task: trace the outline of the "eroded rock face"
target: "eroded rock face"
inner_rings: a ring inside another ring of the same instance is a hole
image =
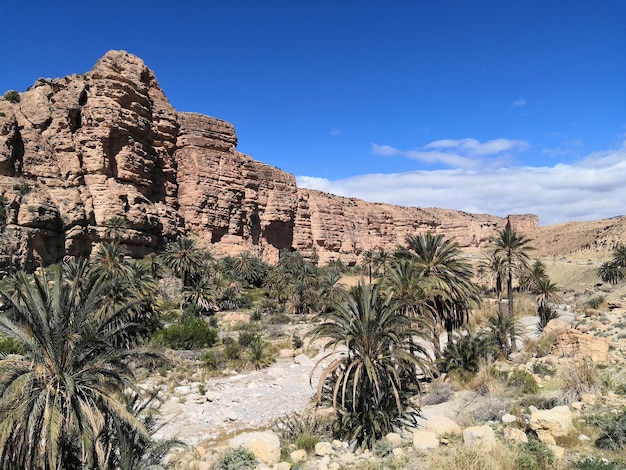
[[[138,58],[124,51],[109,51],[88,73],[56,79],[41,79],[20,96],[20,102],[12,103],[0,98],[0,193],[4,198],[4,215],[0,212],[0,264],[29,269],[58,261],[65,255],[88,256],[96,243],[104,240],[106,222],[116,216],[126,220],[128,229],[121,240],[137,257],[190,230],[213,245],[217,254],[236,254],[246,250],[269,261],[277,261],[280,249],[297,249],[309,257],[318,256],[321,263],[337,259],[353,265],[365,250],[393,249],[409,235],[431,231],[455,238],[462,247],[483,247],[495,232],[507,226],[525,231],[537,226],[536,216],[521,216],[507,219],[440,209],[421,209],[378,204],[297,188],[294,177],[236,151],[237,136],[231,123],[195,113],[176,113],[160,88],[152,71]]]

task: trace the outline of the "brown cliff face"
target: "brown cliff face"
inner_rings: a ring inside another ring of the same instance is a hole
[[[281,249],[295,248],[310,256],[316,253],[322,262],[339,259],[352,264],[362,252],[372,249],[392,249],[409,235],[430,230],[456,239],[461,246],[484,246],[490,236],[507,225],[529,232],[539,225],[534,215],[506,219],[439,209],[422,209],[370,203],[297,188],[294,177],[236,151],[237,137],[231,123],[195,113],[175,113],[151,72],[139,58],[123,51],[110,51],[87,73],[53,80],[41,79],[20,96],[19,104],[0,99],[0,193],[5,200],[0,215],[0,265],[13,265],[29,269],[58,261],[64,255],[90,256],[94,245],[104,239],[105,222],[116,216],[126,219],[128,229],[122,240],[134,256],[140,256],[190,230],[213,244],[217,253],[232,254],[247,251],[275,262]]]

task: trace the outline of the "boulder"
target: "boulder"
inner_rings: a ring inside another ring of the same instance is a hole
[[[422,430],[415,430],[413,433],[413,448],[419,451],[424,451],[439,448],[440,442],[437,436],[434,432]]]
[[[434,433],[438,436],[445,434],[450,434],[461,435],[462,431],[459,425],[455,421],[448,417],[439,415],[434,415],[429,418],[426,424],[426,430]]]
[[[563,320],[559,318],[551,319],[544,328],[542,332],[542,337],[547,337],[552,335],[556,335],[570,328],[569,324]]]
[[[388,434],[384,436],[384,440],[390,444],[392,448],[397,448],[401,446],[402,444],[402,440],[400,435],[396,433],[388,433]]]
[[[572,413],[568,406],[558,406],[548,410],[538,410],[533,412],[530,417],[529,426],[532,430],[537,431],[544,430],[548,432],[554,437],[560,437],[569,435],[574,429],[572,419]]]
[[[318,456],[324,457],[325,456],[332,455],[334,452],[331,444],[332,443],[323,441],[324,442],[318,442],[315,446],[315,455]]]
[[[527,443],[528,439],[527,435],[520,429],[512,427],[506,427],[503,431],[503,435],[505,440],[517,442]]]
[[[257,459],[261,462],[268,465],[274,465],[279,462],[281,452],[279,436],[272,432],[251,432],[239,435],[229,440],[229,446],[234,448],[240,446],[244,447],[254,454]]]
[[[574,329],[569,329],[562,332],[556,336],[552,349],[552,354],[559,356],[572,357],[577,356],[588,357],[595,362],[605,362],[608,360],[609,346],[609,341],[605,338],[601,338],[586,334]]]
[[[477,426],[465,428],[463,431],[463,437],[465,445],[470,446],[476,446],[478,445],[483,447],[487,450],[490,450],[494,448],[496,444],[496,438],[493,429],[487,425],[483,425],[481,426]]]

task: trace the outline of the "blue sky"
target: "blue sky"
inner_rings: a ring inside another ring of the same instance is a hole
[[[441,207],[503,216],[510,213],[538,213],[542,224],[603,218],[626,213],[626,0],[432,1],[403,0],[317,1],[250,0],[153,2],[123,1],[92,2],[0,0],[0,16],[4,19],[0,55],[0,93],[13,88],[23,92],[41,76],[53,78],[88,71],[108,49],[124,49],[144,59],[176,110],[201,112],[233,123],[239,136],[239,151],[297,176],[299,185],[365,200],[423,207]]]

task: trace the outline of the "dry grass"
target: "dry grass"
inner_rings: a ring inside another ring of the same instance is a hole
[[[559,381],[559,389],[561,393],[560,401],[564,404],[568,404],[580,400],[582,393],[600,394],[601,390],[601,385],[600,376],[595,365],[591,359],[587,357],[581,358],[573,358],[563,363],[560,368],[558,377]]]

